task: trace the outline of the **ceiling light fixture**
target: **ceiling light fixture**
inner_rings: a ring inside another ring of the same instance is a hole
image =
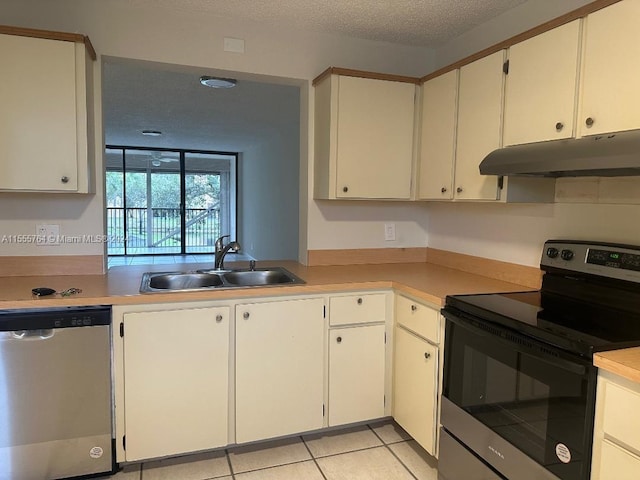
[[[205,75],[200,77],[200,83],[205,86],[213,88],[230,88],[234,87],[237,83],[236,79],[207,76]]]
[[[155,137],[163,135],[161,131],[153,130],[142,130],[142,134],[146,136],[153,136]]]

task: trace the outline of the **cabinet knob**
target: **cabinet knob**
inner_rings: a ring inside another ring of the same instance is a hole
[[[222,315],[218,314],[215,319],[218,323],[222,321],[223,318]]]
[[[363,301],[363,299],[362,298],[358,298],[357,300],[357,304],[360,305],[362,305]]]
[[[344,186],[342,190],[344,191],[342,192],[346,192],[344,193],[348,192],[348,187],[346,186]]]
[[[342,337],[340,336],[339,335],[336,339],[337,343],[341,343],[342,341]]]
[[[61,182],[65,184],[69,182],[69,177],[67,176],[62,176],[60,180],[61,180]]]
[[[587,127],[591,127],[594,123],[595,121],[592,117],[588,117],[585,121],[585,123]]]
[[[431,355],[431,353],[427,352],[424,353],[424,358],[426,359],[430,359]]]
[[[462,187],[457,187],[456,190],[457,193],[461,193],[463,191]]]
[[[441,193],[445,193],[447,192],[447,188],[446,187],[442,187],[441,189]]]
[[[564,127],[564,126],[562,122],[557,122],[555,126],[556,129],[559,133]]]
[[[411,307],[411,311],[415,312],[417,310],[417,306],[414,304],[412,304]]]
[[[248,312],[244,312],[243,317],[244,319],[248,319],[250,317],[250,313]]]

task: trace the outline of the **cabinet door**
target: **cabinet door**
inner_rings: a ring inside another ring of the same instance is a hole
[[[337,172],[336,197],[344,198],[409,199],[411,191],[411,171],[413,148],[414,105],[416,85],[408,83],[352,77],[339,77],[338,89],[337,144]]]
[[[78,189],[77,176],[76,70],[76,45],[72,42],[0,34],[0,63],[2,71],[0,78],[0,165],[0,189],[15,190],[50,190],[73,191]]]
[[[493,200],[498,199],[498,178],[494,176],[479,175],[479,165],[486,155],[501,146],[502,128],[502,115],[504,74],[503,73],[504,51],[500,51],[460,68],[460,75],[456,152],[454,183],[455,188],[454,199]]]
[[[580,32],[580,19],[569,23],[512,46],[509,50],[509,70],[506,78],[505,95],[504,146],[567,138],[574,136],[574,119],[576,103],[576,83],[578,71],[578,63]]]
[[[240,443],[280,436],[317,429],[323,427],[324,336],[323,299],[303,299],[297,300],[237,305],[236,310],[236,441]]]
[[[640,457],[606,440],[602,441],[601,459],[598,472],[593,472],[592,480],[605,480],[609,479],[622,480],[637,480],[640,476]]]
[[[623,131],[640,128],[640,91],[637,86],[640,76],[640,29],[637,22],[640,17],[640,2],[636,0],[624,0],[586,16],[585,24],[584,63],[582,81],[582,103],[578,120],[579,133],[584,136]]]
[[[370,325],[364,326],[329,330],[329,426],[333,426],[384,417],[385,350],[385,325]]]
[[[229,309],[225,307],[132,313],[124,314],[124,366],[126,461],[132,461],[215,448],[228,444],[228,367],[229,345]]]
[[[438,359],[438,349],[424,340],[402,328],[396,327],[395,332],[394,392],[393,417],[429,454],[435,455],[436,421],[436,410]]]
[[[422,109],[420,159],[419,199],[452,199],[452,191],[457,105],[458,79],[458,70],[454,70],[425,82],[422,87]]]

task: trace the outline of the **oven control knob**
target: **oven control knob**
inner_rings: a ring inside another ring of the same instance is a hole
[[[558,256],[559,252],[557,248],[553,247],[548,247],[546,251],[546,255],[550,258],[555,258]]]
[[[564,260],[568,261],[572,259],[574,255],[573,251],[566,249],[561,251],[561,258]]]

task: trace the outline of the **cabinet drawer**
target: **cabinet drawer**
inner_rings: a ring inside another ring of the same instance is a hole
[[[597,478],[601,480],[609,479],[622,480],[637,480],[640,476],[640,457],[636,456],[604,439],[602,444],[601,461]]]
[[[353,295],[334,297],[330,298],[330,326],[349,324],[377,322],[384,322],[386,317],[386,294],[366,294],[364,295]]]
[[[640,417],[637,415],[640,410],[640,394],[634,392],[614,384],[607,382],[605,391],[603,417],[603,431],[608,435],[616,439],[634,449],[640,453]]]
[[[409,299],[403,296],[396,296],[396,319],[398,324],[435,343],[439,343],[440,323],[440,312],[433,308],[424,305]]]

